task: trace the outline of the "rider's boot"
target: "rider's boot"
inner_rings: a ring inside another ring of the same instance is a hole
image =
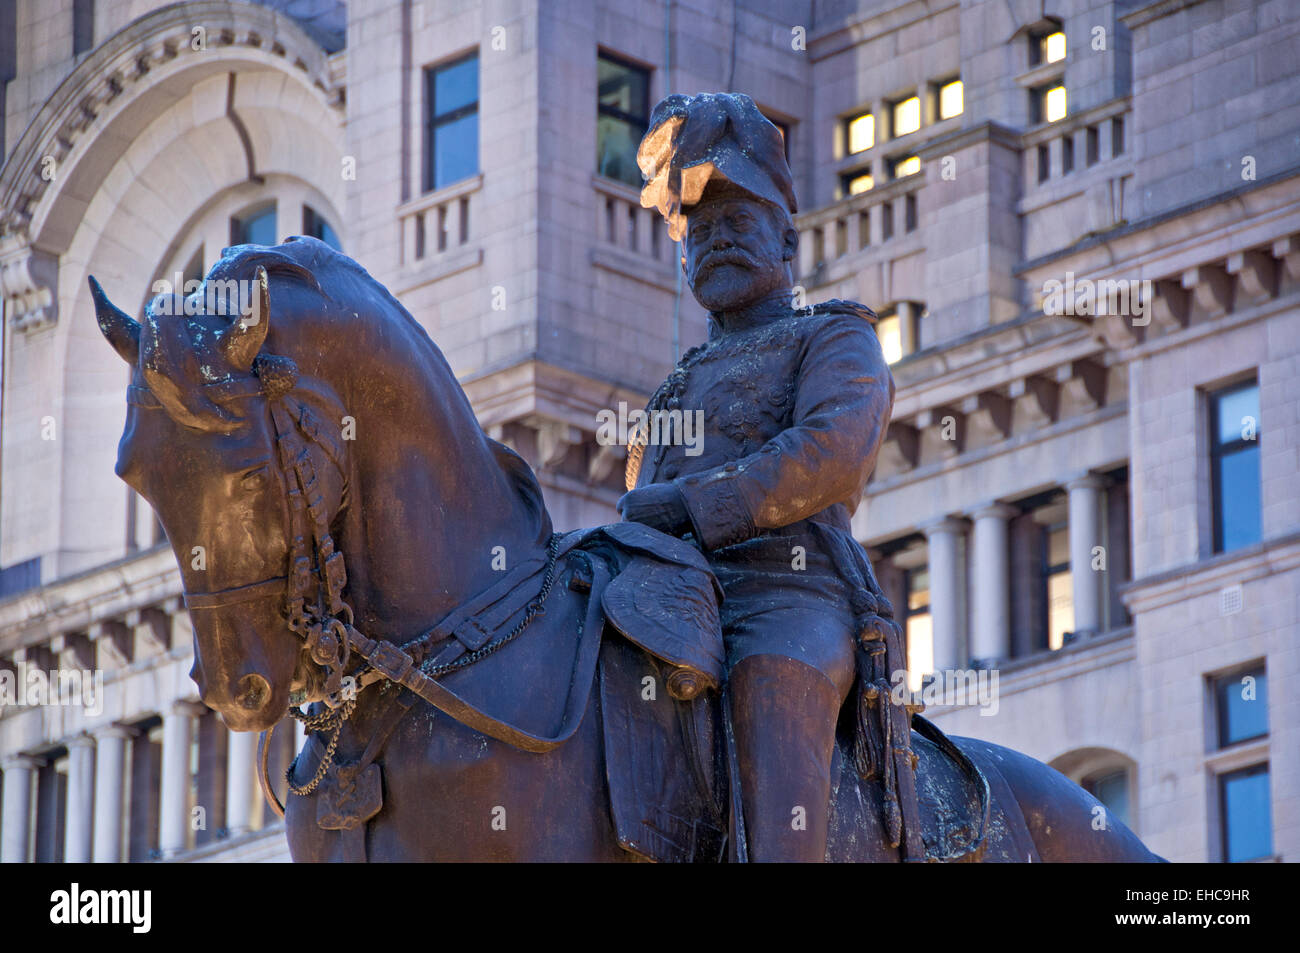
[[[779,655],[752,655],[737,662],[728,678],[749,861],[823,862],[826,853],[831,783],[830,772],[841,696],[832,680],[810,665]]]

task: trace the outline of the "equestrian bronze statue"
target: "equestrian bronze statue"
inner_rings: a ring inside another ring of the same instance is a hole
[[[688,351],[651,400],[646,415],[703,411],[701,453],[639,432],[632,444],[619,524],[555,533],[536,478],[521,457],[485,435],[445,358],[412,316],[357,263],[313,238],[226,249],[193,295],[155,297],[138,322],[114,306],[91,278],[100,331],[132,370],[116,472],[152,504],[177,555],[195,636],[193,677],[204,701],[235,731],[268,731],[289,712],[309,733],[287,776],[286,831],[295,861],[1158,861],[1090,795],[1044,764],[994,744],[946,736],[894,690],[903,661],[901,633],[849,524],[888,425],[894,386],[865,306],[843,301],[792,307],[795,196],[778,133],[744,95],[671,97],[657,106],[638,158],[647,182],[641,202],[664,213],[695,296],[710,313],[709,341]],[[224,306],[213,288],[235,289],[236,307]]]

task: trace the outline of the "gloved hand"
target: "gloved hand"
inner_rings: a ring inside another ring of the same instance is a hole
[[[680,536],[692,530],[692,524],[683,496],[677,487],[669,483],[649,485],[629,491],[618,501],[617,510],[625,521],[636,521],[673,536]]]

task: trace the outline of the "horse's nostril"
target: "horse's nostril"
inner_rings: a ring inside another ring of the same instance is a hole
[[[264,706],[270,694],[270,685],[262,676],[255,674],[249,674],[240,679],[236,687],[235,700],[243,708],[249,710],[258,710]]]

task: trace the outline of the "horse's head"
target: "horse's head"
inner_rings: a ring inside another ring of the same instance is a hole
[[[293,360],[265,353],[272,317],[267,271],[259,265],[250,277],[230,282],[231,262],[225,259],[208,275],[207,288],[224,265],[228,290],[239,290],[239,308],[213,308],[213,295],[160,296],[149,303],[143,322],[137,322],[110,303],[94,278],[90,279],[100,329],[119,355],[133,367],[127,419],[115,471],[153,506],[177,557],[194,628],[195,660],[191,674],[205,703],[219,712],[232,730],[261,731],[276,723],[291,705],[322,697],[321,670],[305,654],[306,644],[289,630],[290,582],[305,577],[302,555],[313,559],[310,515],[327,527],[339,510],[345,488],[338,443],[316,431],[311,408],[334,404],[328,394],[302,387]],[[283,271],[304,269],[281,254]],[[272,262],[276,253],[267,250],[259,259]],[[304,467],[313,485],[303,488]]]

